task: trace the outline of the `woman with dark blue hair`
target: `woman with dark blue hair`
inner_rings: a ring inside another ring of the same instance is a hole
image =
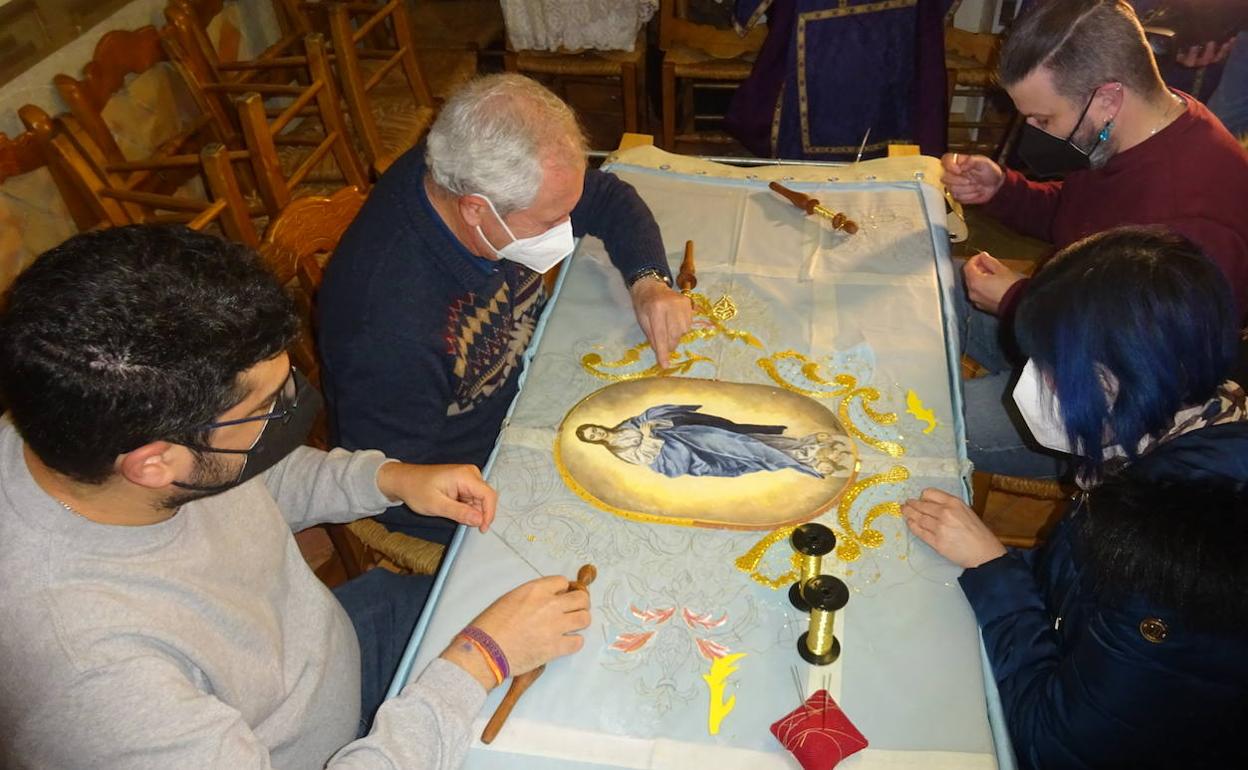
[[[1033,551],[1007,550],[962,500],[932,488],[902,507],[910,531],[965,570],[959,580],[980,624],[1019,763],[1023,768],[1248,768],[1248,629],[1248,428],[1244,388],[1227,379],[1237,348],[1235,309],[1225,279],[1189,240],[1151,228],[1118,228],[1077,242],[1060,253],[1034,280],[1017,316],[1016,335],[1029,360],[1012,394],[1028,426],[1040,444],[1075,455],[1081,491],[1045,546]]]

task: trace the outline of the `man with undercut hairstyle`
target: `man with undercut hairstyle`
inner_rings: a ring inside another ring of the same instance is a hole
[[[979,155],[945,154],[943,181],[957,201],[974,205],[1016,230],[1063,248],[1085,237],[1120,225],[1163,225],[1191,239],[1223,270],[1242,316],[1248,309],[1248,154],[1200,101],[1165,87],[1139,21],[1127,0],[1040,0],[1017,19],[1000,53],[998,78],[1025,119],[1017,151],[1037,182]],[[983,251],[968,260],[963,270],[966,292],[956,291],[962,348],[992,373],[964,383],[969,457],[979,469],[1015,475],[1058,476],[1066,461],[1034,449],[1021,438],[1019,416],[1003,407],[1015,362],[1007,355],[1010,321],[1028,280]]]

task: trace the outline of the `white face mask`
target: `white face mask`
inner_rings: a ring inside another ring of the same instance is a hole
[[[1038,443],[1044,447],[1069,454],[1078,454],[1071,444],[1061,417],[1060,404],[1056,395],[1040,375],[1039,371],[1032,359],[1028,360],[1013,391],[1013,398],[1032,434]]]
[[[538,273],[544,274],[572,253],[575,245],[572,227],[569,220],[534,236],[522,239],[515,236],[488,197],[479,195],[487,204],[512,241],[500,249],[494,247],[478,225],[476,229],[481,238],[500,257],[520,264]]]

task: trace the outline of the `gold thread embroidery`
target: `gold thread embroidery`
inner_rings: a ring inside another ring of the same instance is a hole
[[[698,362],[714,363],[713,359],[687,351],[675,350],[667,369],[660,368],[657,363],[641,371],[622,373],[604,371],[624,368],[640,362],[642,351],[650,348],[649,342],[642,342],[626,350],[622,357],[613,361],[605,361],[600,353],[588,353],[582,356],[581,365],[590,374],[597,378],[613,382],[621,382],[656,376],[669,376],[686,373]],[[690,330],[680,337],[678,348],[701,339],[708,339],[721,335],[760,349],[765,348],[756,337],[747,331],[729,328],[722,323],[736,316],[737,309],[731,297],[725,295],[713,304],[704,295],[692,292],[684,292],[693,302],[695,315],[705,318],[708,324]]]
[[[856,482],[849,487],[838,506],[837,521],[840,528],[838,535],[838,544],[835,551],[837,557],[846,562],[856,561],[861,555],[863,548],[877,548],[884,544],[885,538],[883,534],[871,525],[882,515],[901,516],[901,504],[895,501],[878,503],[872,507],[864,518],[861,532],[855,532],[850,516],[852,506],[861,493],[874,486],[905,481],[910,478],[910,470],[898,464],[885,472]]]
[[[767,551],[776,543],[788,539],[795,528],[794,526],[785,526],[772,531],[762,538],[746,552],[735,560],[735,565],[739,570],[748,574],[751,579],[773,590],[777,590],[794,582],[800,574],[798,555],[794,553],[790,560],[793,569],[775,577],[769,577],[759,572],[758,567]]]
[[[788,390],[816,398],[841,398],[837,410],[838,416],[848,432],[860,441],[893,457],[901,457],[905,452],[904,446],[897,442],[873,437],[861,429],[850,416],[850,408],[854,399],[858,398],[867,418],[881,425],[895,424],[898,416],[894,413],[876,411],[870,406],[881,398],[879,391],[869,387],[857,387],[857,380],[852,375],[844,374],[835,375],[830,382],[819,374],[819,363],[796,351],[786,350],[758,360],[757,365],[764,370],[775,383]],[[816,390],[793,384],[778,368],[776,361],[796,361],[801,364],[800,372],[804,379],[814,384],[834,387],[828,390]]]

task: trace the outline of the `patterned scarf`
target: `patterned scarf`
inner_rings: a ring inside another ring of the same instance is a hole
[[[1138,456],[1142,456],[1152,451],[1157,447],[1180,436],[1208,427],[1248,420],[1248,397],[1243,386],[1228,379],[1218,389],[1214,396],[1204,404],[1186,408],[1177,413],[1171,427],[1159,435],[1143,437],[1138,447]],[[1122,453],[1106,460],[1103,467],[1102,476],[1108,476],[1122,470],[1130,462]],[[1082,489],[1088,489],[1097,484],[1080,474],[1077,483]]]

